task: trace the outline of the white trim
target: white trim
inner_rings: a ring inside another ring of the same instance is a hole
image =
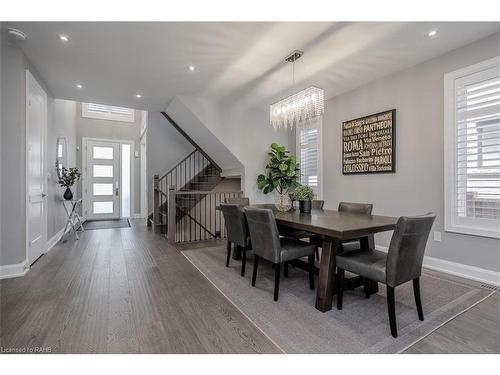
[[[44,108],[45,109],[43,125],[43,156],[42,154],[43,162],[43,193],[47,194],[47,135],[48,113],[48,99],[45,91],[28,69],[26,69],[25,72],[25,253],[26,257],[24,263],[29,263],[29,251],[30,247],[29,232],[29,216],[30,202],[29,198],[30,194],[29,187],[29,126],[29,106],[30,84],[31,83],[39,90],[44,100],[45,105]],[[42,198],[43,219],[42,228],[42,239],[47,242],[48,218],[47,214],[48,208],[46,196]]]
[[[424,267],[432,270],[441,272],[484,283],[500,287],[500,272],[493,271],[473,266],[466,265],[429,256],[424,256],[423,265]],[[377,245],[376,244],[375,249],[383,252],[388,252],[388,247]]]
[[[119,107],[101,104],[93,103],[81,103],[81,115],[83,118],[87,118],[103,120],[110,121],[121,122],[133,124],[135,123],[135,110],[131,108],[123,107]],[[107,108],[109,112],[96,112],[88,110],[89,105],[99,105]],[[130,110],[130,113],[126,114],[121,114],[112,112],[113,107],[117,108],[121,108]]]
[[[455,214],[454,210],[455,204],[455,176],[456,172],[455,153],[455,134],[456,130],[455,123],[455,97],[454,86],[455,80],[468,75],[497,66],[500,62],[500,55],[473,65],[448,73],[444,74],[444,209],[445,217],[444,230],[450,232],[494,238],[500,238],[500,231],[488,228],[480,227],[472,225],[464,225],[455,222]]]
[[[28,272],[29,268],[30,267],[26,267],[26,261],[17,264],[7,265],[0,266],[0,279],[4,279],[18,277],[23,276]]]
[[[48,253],[59,241],[64,233],[64,228],[61,228],[47,243],[45,253]]]
[[[87,206],[88,202],[86,189],[85,189],[87,174],[87,163],[86,154],[88,141],[111,142],[119,143],[119,180],[120,192],[121,190],[121,177],[122,161],[121,148],[122,144],[130,144],[131,148],[130,163],[131,163],[130,194],[131,194],[130,201],[130,208],[131,216],[127,217],[123,217],[121,211],[121,200],[123,196],[120,197],[120,202],[119,206],[120,214],[119,218],[128,218],[134,216],[135,204],[135,140],[108,139],[102,138],[82,137],[82,177],[81,181],[82,191],[81,195],[83,200],[82,209],[82,216],[85,221],[86,219],[85,212],[88,208]]]
[[[144,219],[148,216],[141,213],[133,213],[130,218],[133,219]]]

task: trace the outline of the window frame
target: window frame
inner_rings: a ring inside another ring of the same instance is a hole
[[[493,238],[500,238],[500,225],[495,225],[495,219],[489,220],[492,225],[488,225],[488,219],[472,218],[465,220],[461,219],[462,223],[457,222],[458,217],[455,213],[456,199],[455,195],[456,189],[456,178],[457,174],[456,167],[456,141],[455,143],[457,129],[455,115],[455,80],[478,73],[485,70],[493,68],[500,65],[500,55],[473,65],[448,73],[444,74],[444,200],[445,222],[444,231],[449,232]]]
[[[318,183],[315,196],[315,199],[323,199],[323,149],[322,145],[323,129],[323,115],[318,118],[311,121],[316,124],[315,126],[318,130]],[[301,165],[301,151],[300,134],[300,130],[303,128],[299,125],[300,126],[296,126],[295,133],[295,146],[296,152],[297,160]],[[310,124],[306,126],[311,126]]]
[[[135,123],[135,110],[131,108],[127,108],[131,110],[130,114],[123,115],[111,112],[109,109],[108,112],[99,112],[89,111],[89,105],[100,105],[105,106],[109,108],[114,107],[119,107],[117,106],[113,106],[102,104],[85,102],[80,105],[82,105],[82,117],[87,118],[97,119],[110,121],[114,121],[128,123]],[[127,107],[120,107],[125,108]]]

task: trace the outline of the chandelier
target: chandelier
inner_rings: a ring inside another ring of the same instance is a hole
[[[315,86],[311,86],[287,97],[275,103],[270,105],[270,124],[276,129],[297,126],[307,123],[323,115],[324,111],[324,90]],[[293,84],[294,82],[295,61],[299,59],[304,52],[296,50],[286,57],[285,61],[293,64]]]

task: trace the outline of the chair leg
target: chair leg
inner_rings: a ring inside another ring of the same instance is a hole
[[[245,270],[246,266],[247,254],[246,247],[242,248],[242,260],[241,275],[242,277],[245,276]]]
[[[227,252],[226,267],[229,267],[230,258],[231,254],[231,242],[229,241],[227,241]]]
[[[308,258],[309,268],[309,277],[310,289],[313,290],[314,290],[314,265],[315,261],[314,259],[314,255],[310,255]]]
[[[397,327],[395,309],[395,291],[394,287],[387,286],[387,301],[389,317],[391,333],[394,338],[397,338]]]
[[[413,278],[413,287],[416,305],[419,319],[424,322],[424,317],[421,300],[420,291],[419,278],[415,278],[414,280]]]
[[[280,263],[276,264],[275,272],[275,276],[274,295],[274,301],[277,301],[278,299],[279,290],[280,276]]]
[[[338,310],[342,310],[343,299],[344,281],[344,270],[342,269],[338,269],[337,274],[337,308]]]
[[[364,278],[364,288],[365,298],[370,298],[370,280],[366,278]]]
[[[316,260],[319,261],[320,259],[319,255],[319,251],[318,247],[316,247],[315,252]]]
[[[288,262],[284,262],[284,277],[288,278],[289,277],[288,270],[288,264],[289,266]]]
[[[254,264],[253,268],[252,281],[251,285],[254,286],[255,286],[257,273],[259,258],[257,255],[254,255]]]

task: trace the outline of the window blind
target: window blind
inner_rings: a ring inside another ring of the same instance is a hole
[[[127,122],[135,122],[135,112],[133,109],[129,108],[114,106],[92,103],[82,103],[82,116],[92,118],[109,120]]]
[[[300,180],[301,185],[306,185],[311,187],[317,196],[319,193],[319,128],[318,123],[313,124],[313,125],[297,129],[298,136],[297,139],[298,153],[300,165],[300,171],[301,175]]]
[[[454,79],[454,126],[455,130],[454,145],[454,219],[457,224],[500,232],[500,64]]]

